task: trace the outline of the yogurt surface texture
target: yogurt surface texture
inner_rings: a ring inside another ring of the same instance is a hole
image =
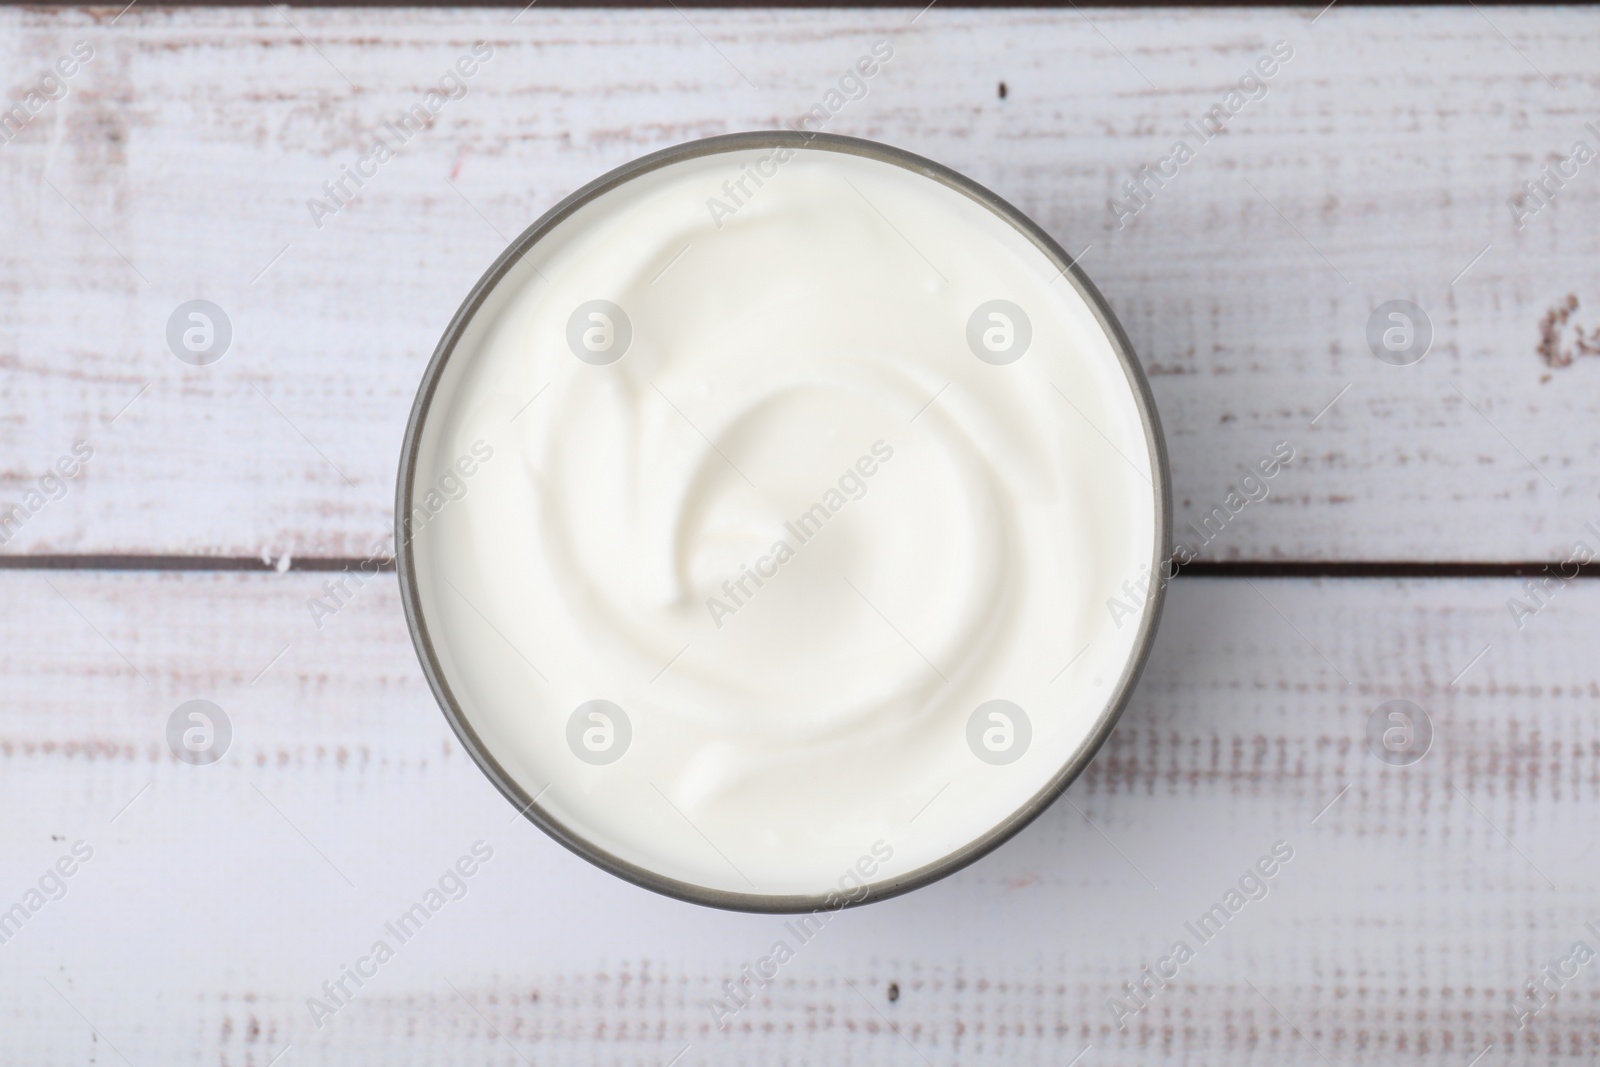
[[[401,571],[425,664],[459,728],[519,808],[606,867],[674,894],[742,908],[830,906],[892,891],[986,848],[1025,821],[1104,736],[1141,663],[1159,600],[1150,574],[1166,544],[1165,470],[1142,383],[1073,277],[1035,239],[949,173],[857,141],[774,135],[765,144],[722,138],[592,191],[509,262],[446,339],[415,413],[402,485]]]

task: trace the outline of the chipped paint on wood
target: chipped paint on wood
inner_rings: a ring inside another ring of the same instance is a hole
[[[829,128],[909,147],[967,172],[1028,212],[1082,260],[1122,318],[1151,376],[1172,453],[1179,524],[1224,491],[1243,462],[1284,440],[1301,452],[1289,482],[1206,553],[1209,559],[1491,560],[1556,558],[1595,509],[1587,474],[1600,459],[1593,398],[1600,362],[1576,361],[1559,384],[1544,378],[1542,321],[1568,295],[1599,302],[1600,176],[1584,170],[1518,230],[1506,202],[1585,131],[1581,95],[1594,89],[1600,9],[1501,9],[1490,24],[1470,8],[1333,8],[1315,22],[1302,10],[929,11],[911,27],[907,10],[758,10],[646,11],[508,10],[135,8],[113,25],[106,11],[0,9],[0,43],[11,96],[80,36],[98,49],[67,95],[0,150],[0,287],[15,295],[0,308],[0,501],[78,438],[102,451],[74,502],[32,522],[4,551],[361,557],[388,525],[399,438],[421,370],[458,301],[506,242],[576,186],[642,153],[694,137],[776,125],[810,105],[866,42],[892,40],[896,58]],[[481,38],[496,50],[468,90],[319,231],[305,204],[362,152],[374,130],[422,98],[448,64]],[[1279,38],[1296,59],[1123,231],[1105,204]],[[235,324],[234,348],[219,364],[190,369],[164,351],[163,326],[177,303],[200,295],[220,303]],[[1434,350],[1415,367],[1385,366],[1366,349],[1367,315],[1389,298],[1418,301],[1434,321]]]

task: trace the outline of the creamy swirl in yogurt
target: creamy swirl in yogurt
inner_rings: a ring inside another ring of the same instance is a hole
[[[480,441],[493,447],[458,500],[413,498],[415,598],[442,680],[480,744],[549,824],[650,875],[742,898],[820,897],[863,882],[892,884],[1002,831],[1101,731],[1140,650],[1143,620],[1106,610],[1157,559],[1163,488],[1135,381],[1075,282],[1023,232],[968,193],[908,167],[844,151],[762,147],[684,158],[612,185],[561,219],[502,274],[456,338],[419,425],[414,484],[432,486]],[[744,194],[733,216],[707,213],[730,187]]]

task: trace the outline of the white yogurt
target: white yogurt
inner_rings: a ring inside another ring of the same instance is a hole
[[[999,835],[1101,735],[1141,652],[1145,603],[1128,600],[1123,583],[1145,577],[1160,548],[1161,476],[1133,381],[1086,299],[1029,237],[963,191],[890,162],[817,148],[742,149],[678,161],[611,187],[563,219],[499,280],[468,323],[441,373],[416,442],[415,598],[441,677],[480,744],[550,824],[677,892],[761,907],[759,898],[836,895],[866,882],[887,886]]]

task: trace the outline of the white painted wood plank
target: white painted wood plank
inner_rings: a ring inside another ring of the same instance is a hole
[[[1600,588],[1566,587],[1519,632],[1504,604],[1520,587],[1512,581],[1177,581],[1146,677],[1112,741],[1063,801],[995,855],[931,888],[837,917],[724,1032],[715,1030],[704,1001],[785,933],[781,918],[724,914],[661,899],[594,870],[519,821],[454,743],[416,668],[390,580],[370,586],[318,632],[303,604],[322,579],[315,575],[53,573],[1,573],[0,672],[7,680],[7,713],[0,722],[0,906],[9,906],[77,839],[96,849],[68,888],[0,948],[0,1024],[17,1062],[80,1063],[110,1042],[133,1063],[265,1063],[291,1043],[283,1064],[584,1062],[642,1064],[726,1062],[919,1063],[890,1022],[932,1063],[1065,1063],[1090,1044],[1084,1063],[1322,1064],[1416,1063],[1462,1066],[1490,1042],[1508,1063],[1596,1055],[1597,974],[1591,965],[1519,1034],[1506,999],[1599,920],[1600,674],[1589,648],[1600,617]],[[305,1003],[478,838],[495,848],[463,900],[450,904],[319,1032]],[[1243,910],[1122,1033],[1104,1001],[1158,957],[1278,839],[1295,848],[1266,897]],[[1366,721],[1377,704],[1401,696],[1425,706],[1438,732],[1431,752],[1411,767],[1385,767],[1366,751]],[[228,756],[210,768],[178,764],[162,741],[167,714],[194,696],[219,702],[237,731]]]
[[[807,109],[872,40],[892,40],[895,60],[829,128],[899,144],[964,170],[1028,211],[1083,261],[1121,315],[1148,367],[1172,445],[1179,523],[1217,506],[1243,467],[1284,439],[1300,453],[1290,472],[1204,551],[1208,558],[1495,560],[1556,557],[1600,509],[1595,503],[1597,359],[1548,372],[1536,351],[1545,314],[1572,293],[1581,305],[1564,331],[1600,324],[1600,175],[1589,165],[1519,232],[1505,201],[1595,120],[1600,12],[1590,8],[1336,8],[1311,25],[1310,11],[927,11],[783,11],[610,11],[496,10],[133,9],[122,16],[8,8],[0,12],[6,99],[21,99],[43,66],[85,39],[97,55],[0,156],[0,499],[16,499],[80,438],[96,455],[68,496],[32,517],[6,552],[359,555],[387,528],[398,442],[419,374],[452,310],[504,242],[577,185],[643,152],[712,133],[772,126]],[[319,231],[305,201],[359,155],[370,131],[410,106],[479,38],[497,49],[467,92]],[[1122,231],[1105,205],[1138,166],[1153,162],[1279,38],[1296,50],[1277,77]],[[237,333],[229,356],[209,369],[186,368],[164,350],[163,325],[178,302],[203,296],[226,307]],[[1404,369],[1377,362],[1363,338],[1370,310],[1392,297],[1428,308],[1438,337],[1424,362]]]

